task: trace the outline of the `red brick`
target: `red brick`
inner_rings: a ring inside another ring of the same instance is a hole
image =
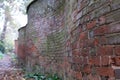
[[[86,32],[82,32],[81,34],[80,32],[80,40],[84,40],[88,38],[87,33]]]
[[[103,35],[107,33],[108,33],[109,27],[106,25],[102,25],[104,26],[101,26],[95,29],[94,31],[94,35],[98,36],[99,35]]]
[[[101,47],[98,47],[97,52],[98,55],[103,55],[101,56],[106,55],[106,51],[105,48]]]
[[[75,72],[75,77],[79,80],[83,79],[82,78],[82,76],[81,72]]]
[[[99,41],[96,37],[94,40],[94,45],[97,46],[99,45]]]
[[[120,56],[117,56],[112,58],[112,63],[117,66],[120,66]]]
[[[87,57],[83,57],[83,64],[86,65],[88,64],[88,58]]]
[[[96,20],[92,20],[94,21],[90,21],[88,24],[87,22],[87,29],[90,29],[96,26]]]
[[[75,41],[77,42],[72,43],[72,49],[78,49],[79,47],[79,41]]]
[[[101,67],[97,68],[97,73],[102,76],[105,76],[114,77],[114,70],[110,67]]]
[[[102,56],[107,55],[113,55],[113,47],[111,46],[100,46],[102,47],[98,47],[97,52],[97,54]]]
[[[84,44],[83,41],[80,41],[79,46],[80,44],[80,48],[83,48]]]
[[[15,45],[15,51],[14,51],[16,55],[18,52],[18,40],[16,40],[14,41]]]
[[[74,71],[81,71],[81,69],[80,65],[83,65],[81,64],[77,64],[73,65],[74,67]]]
[[[92,65],[100,66],[101,65],[100,62],[100,57],[99,56],[95,56],[90,58],[89,59],[89,64]]]
[[[115,54],[120,56],[120,46],[116,46],[115,49]]]
[[[81,57],[72,57],[72,63],[81,64],[81,65],[84,64],[88,64],[88,59],[84,57],[80,56]]]
[[[109,56],[102,56],[101,59],[101,65],[105,66],[110,64],[109,60]]]
[[[33,44],[30,49],[32,52],[37,51],[37,49]]]
[[[91,73],[91,66],[90,65],[86,65],[85,67],[84,65],[83,72],[86,73]]]
[[[88,40],[80,40],[80,48],[84,48],[88,47]]]
[[[99,38],[96,38],[87,40],[88,41],[87,44],[89,47],[94,47],[99,45],[100,43],[100,39]]]
[[[84,64],[88,64],[88,59],[81,56],[79,57],[72,57],[72,63],[81,64],[81,65]]]
[[[71,68],[69,73],[71,74],[72,77],[76,76],[75,75],[75,71],[72,69]]]
[[[80,55],[80,50],[78,49],[76,49],[72,51],[73,56],[80,56],[81,54]]]
[[[72,59],[72,63],[83,64],[84,62],[83,63],[83,58],[81,57],[73,57]]]
[[[103,44],[107,44],[107,38],[105,36],[101,36],[100,38],[99,36],[99,43],[103,45]]]
[[[84,48],[80,51],[81,53],[81,55],[85,57],[89,55],[89,49],[88,48]]]
[[[119,67],[120,65],[120,56],[119,58],[120,51],[120,47],[118,46],[120,42],[120,38],[119,34],[120,30],[120,21],[119,14],[120,10],[116,8],[118,8],[119,7],[117,2],[119,1],[120,3],[120,0],[112,0],[111,1],[111,3],[106,3],[111,0],[108,0],[63,0],[66,2],[65,9],[57,14],[52,16],[48,14],[49,17],[44,16],[44,18],[41,17],[40,14],[35,13],[29,13],[28,11],[28,15],[33,15],[34,14],[34,16],[30,17],[33,22],[34,23],[33,26],[29,25],[28,24],[25,30],[27,30],[25,32],[26,36],[24,36],[26,44],[28,44],[26,49],[25,45],[21,46],[19,50],[20,50],[23,56],[24,50],[28,53],[29,53],[28,57],[30,57],[27,62],[30,62],[31,65],[36,63],[37,64],[41,66],[42,65],[46,72],[52,71],[53,72],[58,72],[59,75],[63,76],[67,80],[87,80],[89,75],[90,75],[89,79],[92,80],[99,80],[100,77],[104,77],[102,79],[108,80],[108,75],[110,79],[110,77],[114,77],[114,70],[110,67],[112,66],[113,67],[114,65]],[[35,53],[39,51],[38,53],[40,53],[38,57],[39,59],[35,58],[30,54]],[[64,39],[63,40],[63,36],[59,36],[59,32],[62,32],[60,31],[67,33]],[[47,48],[41,41],[43,41],[43,43],[47,43],[50,44]],[[59,0],[55,0],[55,5],[59,4]],[[49,50],[47,51],[46,51],[49,46],[51,48],[50,53],[52,54],[49,54]],[[109,12],[110,8],[112,11],[114,6],[116,10]],[[31,39],[32,43],[28,43],[28,39]],[[37,42],[33,41],[34,36],[37,40]],[[60,52],[62,53],[61,54],[57,54],[55,53],[59,53],[60,50],[64,50]],[[80,71],[83,71],[83,78],[82,75]],[[63,46],[60,46],[59,43],[63,44]],[[115,45],[114,49],[111,45]],[[89,35],[89,41],[88,38],[88,33]],[[49,36],[50,38],[51,41],[49,41]],[[110,57],[112,57],[113,56],[112,60]],[[36,7],[36,9],[40,9],[38,8]],[[73,14],[71,14],[72,12],[73,10]],[[106,14],[106,18],[104,17]],[[29,22],[30,21],[27,22],[31,23],[31,21]],[[70,36],[70,32],[71,30],[71,34]],[[35,46],[39,46],[38,48]],[[51,39],[54,38],[53,40]],[[47,54],[42,54],[45,53]]]
[[[87,43],[88,47],[94,47],[95,46],[94,41],[93,39],[89,39]]]
[[[106,46],[105,48],[106,54],[111,55],[113,55],[113,46]]]
[[[18,44],[18,53],[17,54],[19,58],[24,59],[25,59],[25,55],[26,57],[25,52],[25,45],[23,44]]]

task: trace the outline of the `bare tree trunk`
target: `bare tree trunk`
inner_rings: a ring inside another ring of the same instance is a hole
[[[7,27],[8,19],[5,15],[5,19],[2,32],[0,38],[0,40],[4,42],[6,33]]]

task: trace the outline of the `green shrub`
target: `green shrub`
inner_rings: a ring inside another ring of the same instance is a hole
[[[25,75],[25,79],[31,79],[31,78],[35,80],[61,80],[58,76],[57,74],[53,74],[43,75],[40,73],[30,73]]]
[[[0,50],[3,54],[5,51],[5,46],[3,42],[4,41],[0,41]]]

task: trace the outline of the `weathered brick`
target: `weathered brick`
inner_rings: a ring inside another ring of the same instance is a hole
[[[86,74],[84,74],[82,78],[84,80],[88,80],[88,78]]]
[[[83,65],[87,65],[88,63],[88,58],[87,57],[83,57]]]
[[[56,0],[52,2],[49,0],[44,2],[44,0],[38,0],[41,2],[37,3],[35,3],[30,5],[31,6],[28,10],[28,22],[27,26],[25,30],[25,34],[21,36],[20,37],[19,41],[24,44],[25,42],[25,46],[21,46],[21,53],[23,48],[25,48],[25,56],[29,57],[28,61],[25,61],[28,63],[29,60],[30,65],[39,64],[41,69],[42,66],[41,72],[45,73],[46,72],[58,73],[59,75],[63,77],[63,80],[89,80],[87,79],[94,80],[111,80],[119,76],[119,71],[114,73],[113,66],[115,66],[119,67],[120,65],[120,60],[119,55],[120,51],[119,46],[120,42],[120,38],[119,34],[120,30],[119,24],[120,26],[120,20],[119,16],[120,12],[119,0],[60,0]],[[44,6],[43,3],[47,5],[48,5],[48,2],[55,4],[53,5],[51,4],[54,10],[48,10],[47,12],[47,6]],[[32,56],[37,55],[38,58]],[[45,10],[45,13],[40,12]],[[63,3],[59,3],[63,1],[65,2]]]
[[[91,80],[101,80],[99,75],[90,75],[92,74],[88,75],[88,79]]]
[[[116,46],[115,49],[115,54],[119,56],[120,56],[120,46]]]
[[[120,9],[113,11],[110,13],[105,15],[106,21],[106,23],[110,23],[118,21],[120,21],[119,15],[120,13]]]
[[[82,76],[81,72],[75,72],[75,77],[79,80],[83,79],[82,78]]]
[[[99,56],[95,56],[90,58],[89,59],[89,64],[92,65],[100,66],[101,65],[100,62],[100,57]]]
[[[81,51],[81,55],[85,57],[89,55],[89,51],[88,50],[90,49],[86,48],[83,48]]]
[[[120,44],[120,34],[113,34],[115,35],[108,36],[107,39],[107,44],[113,45],[112,44],[114,45],[115,43],[115,45]]]
[[[83,69],[84,74],[85,73],[89,73],[87,74],[91,73],[91,66],[89,65],[85,65]]]
[[[76,16],[76,20],[80,19],[82,16],[82,11],[80,11]]]
[[[83,48],[89,47],[88,46],[87,43],[88,45],[88,40],[83,40],[81,41],[80,39],[80,46],[78,47]]]
[[[72,63],[81,64],[85,63],[83,61],[83,57],[73,57],[72,59]]]
[[[108,80],[109,77],[107,76],[101,76],[101,80]]]
[[[104,34],[108,33],[109,27],[106,25],[101,26],[99,27],[94,30],[94,35],[96,36],[100,35],[104,35]]]
[[[104,45],[108,43],[107,40],[108,39],[104,36],[101,36],[97,39],[99,39],[99,43],[102,45]]]
[[[120,31],[120,23],[113,23],[109,25],[109,31],[107,32],[112,33],[119,33]]]
[[[114,70],[110,67],[101,67],[97,68],[97,71],[99,75],[104,76],[114,77]]]
[[[98,20],[97,24],[101,25],[106,23],[106,19],[105,16],[100,16],[98,19]]]
[[[107,55],[113,55],[113,47],[111,46],[100,46],[102,47],[98,47],[97,52],[97,54],[102,56]]]
[[[18,57],[24,60],[26,56],[25,51],[25,45],[23,44],[18,44],[18,49],[19,47],[18,51],[17,56],[18,54]]]
[[[115,80],[115,77],[111,77],[107,80]]]
[[[97,37],[96,39],[95,37],[94,41],[94,45],[97,46],[98,46],[100,42]]]
[[[81,3],[81,9],[82,9],[87,6],[89,2],[86,0],[82,0]]]
[[[109,56],[102,56],[101,59],[101,65],[104,66],[110,65],[110,61]]]
[[[80,71],[81,69],[79,64],[75,63],[74,62],[71,69],[73,69],[75,71]]]
[[[92,39],[88,39],[87,42],[88,47],[94,47],[95,45],[94,44],[94,40]]]
[[[111,6],[112,10],[119,9],[120,7],[120,1],[118,0],[113,0],[115,1],[111,0]]]
[[[108,13],[109,11],[110,13],[110,7],[107,3],[107,5],[105,5],[95,10],[95,17],[99,17],[104,15]]]
[[[115,77],[116,79],[120,79],[120,69],[115,69]]]
[[[119,66],[120,66],[120,56],[115,56],[117,57],[113,57],[112,60],[114,65]]]
[[[75,56],[80,56],[81,54],[79,49],[75,49],[74,51],[73,49],[72,55]]]
[[[88,38],[88,36],[86,32],[82,32],[81,34],[80,32],[80,40],[84,40]]]
[[[89,13],[84,16],[84,20],[85,22],[89,22],[90,20],[90,14]]]
[[[76,16],[78,12],[77,8],[72,14],[71,17],[73,22],[77,21],[76,20]]]
[[[90,22],[87,24],[87,29],[90,29],[96,26],[96,20],[94,20]]]
[[[78,0],[77,8],[79,12],[81,10],[80,6],[81,8],[81,1],[83,0]]]
[[[76,40],[70,45],[72,45],[72,49],[79,49],[79,41],[76,41]]]

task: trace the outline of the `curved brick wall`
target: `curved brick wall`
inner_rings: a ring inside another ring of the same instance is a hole
[[[30,71],[34,71],[34,68],[36,68],[44,73],[49,72],[57,73],[65,80],[111,80],[120,79],[120,45],[120,15],[119,17],[120,11],[120,0],[60,0],[62,1],[54,0],[39,0],[29,5],[28,10],[28,23],[25,30],[23,31],[25,32],[24,39],[23,37],[19,37],[19,41],[18,39],[19,44],[22,44],[21,40],[23,39],[24,40],[24,47],[25,51],[20,53],[21,49],[18,54],[23,54],[23,52],[26,56],[26,66],[29,72]],[[19,33],[22,34],[21,30]]]
[[[18,66],[22,67],[25,66],[26,62],[25,64],[26,58],[26,52],[24,51],[26,51],[25,47],[26,49],[25,45],[26,47],[25,42],[26,44],[25,40],[26,28],[26,26],[23,27],[18,30],[19,34],[18,40],[15,40],[15,54],[17,55],[18,61]]]

